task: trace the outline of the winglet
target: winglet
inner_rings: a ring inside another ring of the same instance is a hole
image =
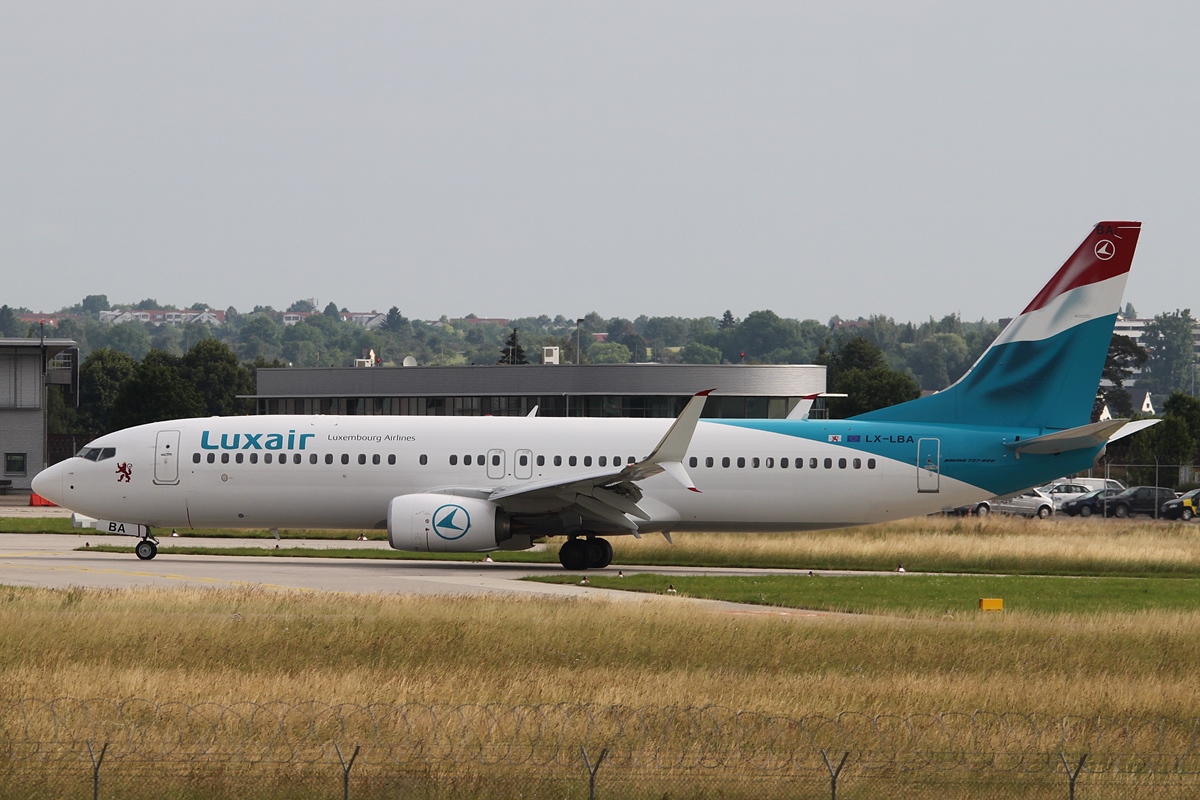
[[[804,419],[808,419],[811,409],[817,398],[826,397],[834,397],[843,398],[849,396],[844,393],[838,393],[820,392],[800,396],[800,401],[785,418],[791,420]]]
[[[715,390],[711,389],[695,393],[650,455],[643,463],[652,464],[663,464],[667,462],[681,462],[686,454],[696,427],[704,408],[708,396]]]
[[[627,466],[621,473],[621,479],[636,481],[644,479],[665,471],[683,486],[691,491],[699,493],[682,463],[688,449],[708,396],[715,390],[711,389],[697,393],[693,396],[651,453],[645,459]]]

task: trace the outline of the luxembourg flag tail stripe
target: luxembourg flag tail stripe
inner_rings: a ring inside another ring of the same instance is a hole
[[[1100,222],[1019,317],[1015,318],[967,373],[948,389],[927,397],[860,415],[857,419],[879,421],[946,422],[971,425],[1034,428],[1048,430],[1073,428],[1088,422],[1140,230],[1139,222]]]

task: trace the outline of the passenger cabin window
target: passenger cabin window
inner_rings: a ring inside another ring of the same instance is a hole
[[[495,454],[497,455],[492,455],[492,466],[499,466],[501,461],[499,454]]]
[[[809,468],[814,469],[818,468],[818,459],[814,457],[809,459]]]
[[[200,463],[202,458],[201,454],[197,452],[193,454],[193,463]]]
[[[598,459],[598,466],[603,467],[607,466],[607,456],[599,456]]]
[[[559,455],[555,455],[553,461],[554,466],[558,467],[562,465],[562,457]]]
[[[216,462],[215,461],[215,454],[213,453],[208,453],[207,456],[207,462],[211,464]]]
[[[378,454],[372,454],[372,465],[379,465],[381,462],[381,456]]]
[[[789,465],[789,458],[785,457],[781,458],[779,463],[780,467],[786,469]]]
[[[235,462],[238,464],[242,464],[244,460],[244,453],[238,452],[235,456]]]
[[[737,468],[744,468],[746,465],[746,459],[743,457],[737,457]]]
[[[263,464],[272,464],[273,455],[270,453],[265,453],[263,456]]]
[[[458,462],[458,456],[453,454],[449,456],[449,464],[452,466],[456,466]]]
[[[545,455],[537,455],[537,466],[542,467],[545,465]]]
[[[341,454],[341,463],[344,465],[349,464],[349,454]]]
[[[710,456],[711,457],[706,457],[705,462],[705,467],[712,468],[714,465],[714,458]]]
[[[568,460],[569,466],[574,467],[577,465],[577,456],[571,455]]]
[[[325,454],[325,463],[328,465],[333,464],[334,459],[332,454]]]
[[[753,457],[751,460],[751,464],[752,468],[760,468],[760,459],[757,457]]]
[[[396,457],[395,454],[389,454],[388,459],[388,464],[391,465],[395,465],[396,461]]]
[[[250,464],[258,464],[258,453],[250,453]]]
[[[229,453],[226,452],[221,454],[221,463],[225,464],[229,463]]]
[[[366,465],[366,454],[358,454],[358,465]]]
[[[689,459],[689,466],[694,468],[698,466],[698,458],[694,456]]]
[[[824,469],[831,469],[833,463],[831,458],[824,458]]]
[[[314,453],[310,455],[309,463],[314,465],[318,463],[318,455]]]
[[[876,459],[870,458],[867,462],[868,469],[876,469]]]
[[[428,460],[427,454],[421,454],[419,458],[419,463],[422,465],[426,465]]]
[[[592,466],[592,458],[589,454],[588,456],[584,456],[583,463],[584,467],[588,467]]]
[[[730,457],[723,457],[721,462],[723,468],[728,468],[730,465]]]
[[[519,465],[523,467],[528,465],[529,461],[528,460],[528,456],[525,454],[521,454],[518,459]]]

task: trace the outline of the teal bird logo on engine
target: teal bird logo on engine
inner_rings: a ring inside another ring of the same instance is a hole
[[[471,525],[470,516],[466,509],[456,504],[446,504],[438,508],[433,515],[433,528],[439,537],[446,540],[455,540],[460,538],[468,532]]]

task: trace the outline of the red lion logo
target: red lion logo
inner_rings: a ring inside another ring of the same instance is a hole
[[[118,475],[117,482],[131,482],[132,465],[127,462],[118,463],[116,471]]]

